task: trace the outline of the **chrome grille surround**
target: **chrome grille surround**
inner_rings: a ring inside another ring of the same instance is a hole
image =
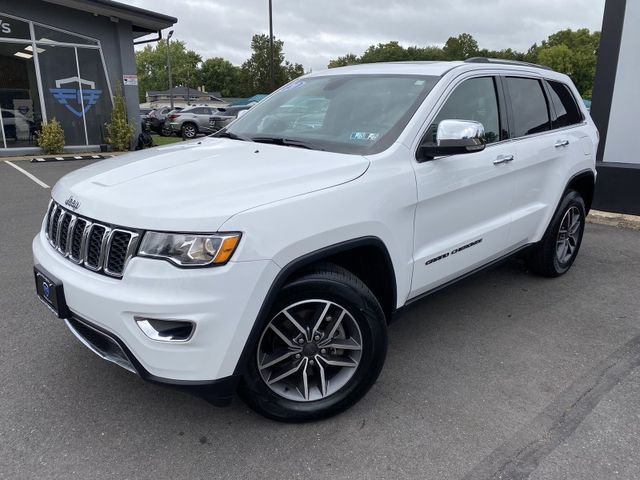
[[[116,278],[122,278],[127,262],[135,255],[141,232],[95,221],[85,217],[79,216],[60,206],[56,201],[50,201],[45,222],[45,235],[50,244],[57,252],[68,260],[89,270]],[[112,242],[114,234],[118,236],[117,248],[112,248]],[[122,248],[125,243],[127,248]]]

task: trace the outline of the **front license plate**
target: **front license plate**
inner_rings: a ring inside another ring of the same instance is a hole
[[[60,318],[70,318],[70,313],[66,304],[62,283],[43,269],[38,264],[34,268],[34,272],[37,294],[41,301]]]

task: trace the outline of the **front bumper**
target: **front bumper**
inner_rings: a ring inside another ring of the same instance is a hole
[[[144,380],[196,395],[217,406],[226,406],[234,396],[241,375],[234,375],[211,381],[185,381],[173,380],[157,377],[147,371],[122,341],[114,335],[91,324],[85,320],[75,316],[65,320],[67,327],[81,342],[97,355],[106,360],[116,364],[127,370],[137,374]]]
[[[128,264],[122,279],[116,279],[92,272],[70,262],[54,250],[42,232],[35,237],[32,245],[35,262],[62,282],[68,307],[72,315],[71,322],[78,321],[111,337],[121,347],[136,373],[149,380],[162,383],[202,385],[232,376],[266,294],[279,269],[273,261],[229,262],[226,266],[200,269],[180,269],[165,261],[135,257]],[[174,343],[152,340],[143,333],[134,320],[138,316],[157,319],[189,320],[195,323],[195,333],[188,342]]]

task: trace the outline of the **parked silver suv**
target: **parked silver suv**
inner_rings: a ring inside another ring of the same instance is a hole
[[[178,112],[173,112],[169,115],[167,120],[172,131],[189,139],[194,138],[200,133],[208,134],[213,132],[210,126],[209,120],[212,115],[218,112],[218,109],[205,106],[192,106],[184,109]]]

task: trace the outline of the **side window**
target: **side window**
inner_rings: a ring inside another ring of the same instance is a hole
[[[540,81],[535,79],[516,77],[507,77],[506,81],[508,86],[509,96],[511,100],[513,114],[514,118],[515,136],[518,137],[547,131],[551,129],[548,105]]]
[[[551,97],[551,101],[555,109],[556,117],[552,122],[552,128],[560,128],[580,123],[582,122],[583,118],[573,95],[567,86],[559,82],[551,81],[547,81],[550,87]]]
[[[204,108],[202,107],[196,107],[198,108],[193,108],[190,113],[195,114],[204,114],[206,113]]]
[[[498,105],[495,82],[493,77],[482,77],[467,80],[457,87],[449,97],[437,115],[430,129],[435,141],[435,137],[439,123],[443,120],[455,119],[460,120],[473,120],[483,124],[485,131],[485,143],[492,143],[500,140],[500,125]]]

